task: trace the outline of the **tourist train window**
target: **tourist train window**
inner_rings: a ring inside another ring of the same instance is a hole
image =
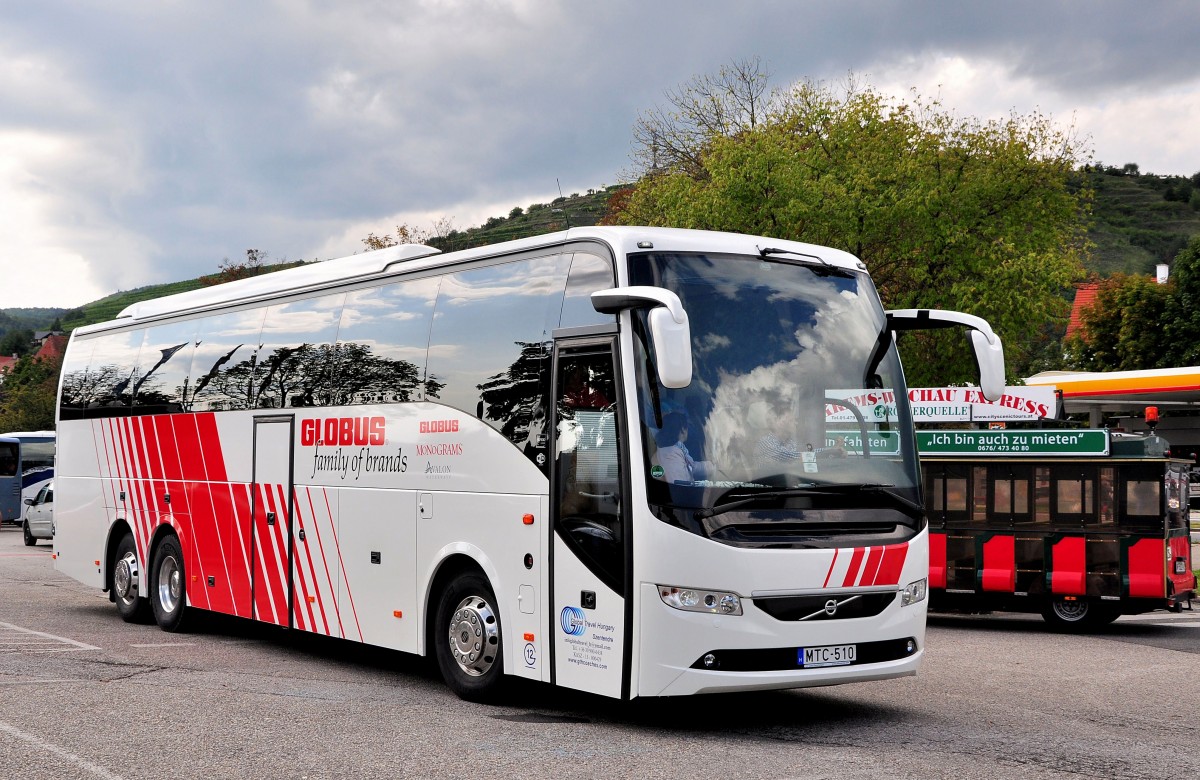
[[[1029,466],[1021,465],[1002,464],[992,466],[990,471],[992,494],[991,506],[992,520],[1017,524],[1027,524],[1033,521],[1030,503],[1030,487],[1032,472]]]
[[[1125,499],[1126,511],[1128,515],[1159,516],[1161,511],[1160,490],[1161,480],[1157,479],[1150,480],[1129,480],[1125,482]]]
[[[1096,471],[1094,467],[1071,464],[1063,464],[1056,468],[1054,487],[1055,491],[1054,511],[1056,523],[1074,524],[1091,522],[1096,513]]]
[[[987,472],[987,466],[975,466],[972,470],[972,501],[971,522],[977,524],[987,523]]]
[[[1099,467],[1098,494],[1098,513],[1097,520],[1100,525],[1114,525],[1116,518],[1115,471],[1114,467]]]
[[[1050,467],[1040,466],[1034,468],[1034,523],[1039,524],[1049,524],[1050,520],[1051,486]]]
[[[966,520],[967,515],[967,480],[964,467],[948,464],[937,464],[928,466],[926,483],[929,494],[930,520],[941,522]]]

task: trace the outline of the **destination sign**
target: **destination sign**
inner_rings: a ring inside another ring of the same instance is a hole
[[[826,432],[825,446],[826,450],[844,449],[848,454],[862,454],[862,435],[857,432],[842,432]],[[899,436],[897,432],[880,431],[869,433],[868,442],[870,453],[874,455],[899,455]]]
[[[1109,454],[1109,435],[1107,430],[1070,430],[1033,429],[1029,430],[984,430],[918,431],[917,436],[918,449],[921,455],[1029,455],[1075,457],[1084,456],[1105,456]]]

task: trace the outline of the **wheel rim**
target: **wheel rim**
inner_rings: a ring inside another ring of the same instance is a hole
[[[158,600],[161,610],[165,613],[172,613],[179,604],[182,593],[182,582],[181,571],[177,560],[172,554],[164,557],[159,569],[157,587]]]
[[[1082,601],[1071,601],[1055,600],[1052,607],[1056,616],[1060,619],[1067,622],[1077,622],[1084,619],[1088,611],[1088,606],[1086,602]]]
[[[118,560],[114,572],[114,588],[117,598],[126,604],[132,603],[137,597],[139,586],[139,576],[136,555],[131,551],[126,553]]]
[[[449,631],[449,643],[451,655],[464,673],[473,677],[483,676],[492,669],[497,659],[499,644],[499,629],[495,614],[487,601],[479,597],[469,597],[459,603],[450,622]]]

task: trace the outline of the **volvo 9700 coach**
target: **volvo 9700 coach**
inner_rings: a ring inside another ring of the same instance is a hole
[[[865,265],[842,251],[789,241],[705,231],[598,226],[447,254],[421,245],[397,246],[132,305],[115,320],[75,330],[65,356],[59,397],[56,568],[109,593],[121,617],[134,621],[149,611],[164,630],[178,630],[194,610],[207,610],[436,658],[450,689],[466,699],[491,699],[505,677],[525,678],[618,698],[825,685],[914,674],[923,657],[929,560],[913,426],[905,403],[868,418],[851,398],[907,394],[893,335],[898,330],[961,324],[972,336],[984,391],[995,396],[1003,385],[1002,349],[986,322],[970,315],[928,310],[884,311]]]

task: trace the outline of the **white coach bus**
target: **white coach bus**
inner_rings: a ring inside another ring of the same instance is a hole
[[[998,394],[1004,383],[1000,344],[985,322],[969,315],[921,309],[885,313],[863,264],[844,252],[795,242],[714,232],[642,228],[587,228],[447,254],[425,246],[399,246],[131,305],[116,320],[75,330],[65,355],[58,411],[55,561],[59,571],[108,592],[126,621],[151,613],[163,630],[180,630],[192,610],[207,610],[436,658],[448,686],[463,699],[492,699],[506,675],[622,698],[825,685],[915,674],[923,655],[929,551],[912,423],[905,402],[866,418],[848,398],[907,398],[893,331],[956,324],[971,329],[985,393]]]

